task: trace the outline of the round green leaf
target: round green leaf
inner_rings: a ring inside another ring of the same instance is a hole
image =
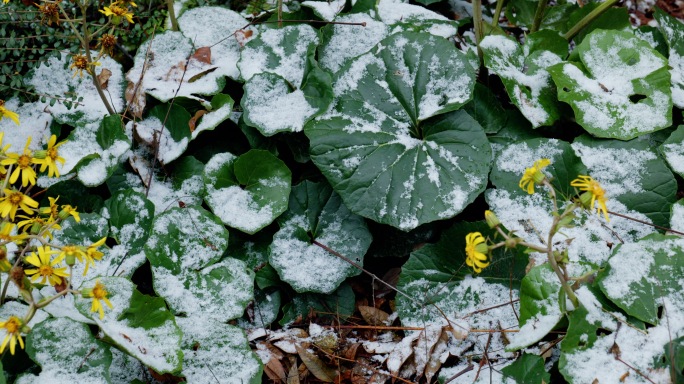
[[[231,258],[220,260],[228,246],[228,232],[217,217],[199,207],[172,208],[155,217],[149,239],[145,247],[145,253],[152,267],[154,290],[166,300],[173,311],[191,316],[201,316],[219,321],[224,321],[241,316],[247,303],[252,299],[253,272],[247,268],[244,262]]]
[[[505,126],[507,121],[507,115],[496,96],[489,88],[480,83],[476,83],[474,88],[473,99],[462,108],[475,119],[483,128],[486,134],[495,134]]]
[[[109,367],[112,361],[112,355],[108,345],[96,339],[86,324],[79,323],[66,318],[49,318],[36,325],[28,335],[26,342],[26,350],[29,356],[42,368],[39,377],[28,374],[21,376],[16,383],[49,382],[56,379],[81,383],[109,382]]]
[[[136,123],[135,128],[138,135],[142,140],[152,147],[159,146],[157,157],[162,164],[167,164],[180,157],[187,148],[188,144],[192,137],[188,123],[191,117],[189,113],[182,107],[176,104],[159,104],[153,108],[145,119]]]
[[[543,383],[551,383],[551,376],[545,369],[544,364],[544,360],[541,356],[525,353],[513,363],[505,367],[501,371],[505,377],[512,379],[517,383],[541,384]]]
[[[239,157],[226,153],[217,154],[208,162],[205,168],[204,178],[207,188],[206,202],[212,210],[225,224],[250,234],[255,233],[271,223],[286,210],[291,187],[291,172],[283,162],[268,151],[262,150],[252,150]]]
[[[127,353],[137,358],[144,364],[160,373],[180,371],[182,364],[182,352],[180,346],[182,334],[175,322],[173,314],[168,310],[162,298],[144,295],[135,289],[134,285],[127,279],[116,277],[102,277],[97,279],[105,287],[112,309],[105,302],[99,301],[104,309],[104,318],[100,319],[98,312],[91,312],[91,306],[94,299],[78,296],[74,299],[76,307],[81,314],[94,320],[106,337],[114,344]],[[95,287],[96,280],[91,280],[83,283],[79,289]]]
[[[142,247],[147,239],[154,215],[154,204],[146,198],[144,194],[131,190],[124,190],[116,194],[104,203],[109,216],[109,223],[111,235],[119,244],[122,244],[129,248],[131,252],[137,253]]]
[[[207,384],[216,383],[218,378],[226,379],[230,382],[249,384],[257,384],[262,382],[262,365],[257,356],[253,353],[243,330],[233,326],[213,321],[198,321],[196,317],[179,318],[175,319],[183,334],[183,367],[182,374],[188,383]]]
[[[464,55],[446,41],[428,34],[406,32],[393,35],[384,40],[373,51],[359,57],[338,73],[334,86],[337,99],[334,108],[317,120],[307,125],[305,131],[311,142],[310,152],[312,159],[352,211],[365,217],[406,230],[412,229],[421,224],[455,216],[484,189],[489,165],[489,145],[481,126],[463,111],[431,117],[460,107],[470,99],[474,83],[473,72]]]
[[[577,122],[590,133],[596,136],[628,140],[641,135],[669,127],[672,123],[672,100],[670,88],[670,74],[667,67],[667,61],[646,42],[627,32],[603,30],[594,30],[577,48],[581,64],[566,62],[551,66],[549,70],[558,90],[558,99],[572,105]]]
[[[331,24],[326,26],[321,29],[322,36],[321,43],[318,48],[319,62],[321,67],[334,73],[341,69],[353,58],[367,52],[385,37],[388,32],[388,28],[386,24],[377,20],[366,13],[354,13],[340,16],[335,19],[336,22],[355,23],[367,23],[363,27],[338,24]]]
[[[269,262],[278,272],[282,280],[288,283],[298,292],[309,292],[329,293],[333,291],[348,277],[358,275],[360,270],[321,247],[313,243],[315,241],[337,252],[359,265],[363,265],[363,258],[370,245],[372,238],[362,217],[355,215],[343,204],[341,199],[327,184],[305,181],[293,188],[288,210],[279,221],[280,229],[274,236],[270,249]]]

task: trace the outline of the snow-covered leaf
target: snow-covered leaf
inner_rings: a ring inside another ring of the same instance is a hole
[[[135,357],[149,367],[160,373],[177,372],[181,370],[183,354],[180,347],[182,333],[176,324],[173,314],[168,310],[162,298],[149,296],[140,293],[130,281],[124,278],[114,277],[103,277],[96,279],[106,288],[107,296],[112,305],[112,309],[108,307],[105,302],[99,301],[104,309],[104,318],[100,319],[99,312],[91,312],[92,298],[77,297],[75,301],[76,307],[82,315],[93,319],[107,337],[109,341],[127,353]],[[83,283],[80,289],[94,287],[97,280],[92,280]]]
[[[386,36],[388,32],[388,27],[382,22],[375,19],[366,13],[354,13],[335,18],[335,22],[354,23],[365,23],[365,26],[337,24],[327,25],[321,29],[321,43],[318,48],[319,59],[319,63],[322,68],[334,73],[344,67],[351,59],[367,52]]]
[[[286,210],[291,187],[291,172],[283,162],[268,151],[260,150],[252,150],[238,157],[228,153],[215,154],[206,165],[204,176],[207,188],[206,202],[212,210],[225,224],[250,234],[254,234],[271,223]]]
[[[185,208],[177,207],[164,212],[155,217],[147,244],[145,246],[145,253],[152,267],[154,290],[167,301],[171,309],[176,313],[183,313],[189,316],[197,316],[218,321],[224,321],[240,317],[245,307],[252,298],[253,272],[247,268],[244,262],[229,257],[221,259],[228,245],[228,232],[217,217],[197,206],[189,206]]]
[[[176,104],[160,104],[151,109],[147,117],[143,120],[135,123],[135,128],[138,136],[152,148],[159,147],[156,151],[157,157],[162,164],[167,164],[181,156],[186,149],[192,137],[192,133],[188,124],[191,117],[189,113],[182,107]]]
[[[670,86],[670,74],[667,67],[667,60],[650,47],[648,43],[628,32],[600,30],[594,30],[577,48],[581,64],[569,62],[560,63],[548,68],[558,89],[558,99],[570,104],[574,111],[577,122],[590,133],[596,136],[628,140],[638,136],[665,128],[672,124],[672,100]]]
[[[108,177],[112,175],[115,169],[123,159],[123,155],[131,148],[131,141],[128,136],[123,132],[124,128],[119,115],[110,115],[104,117],[100,123],[98,129],[95,133],[95,143],[88,143],[92,146],[99,145],[99,148],[94,148],[96,151],[94,156],[80,162],[77,167],[78,178],[85,186],[94,187],[103,184]],[[64,156],[61,146],[60,148],[60,155]]]
[[[305,181],[293,188],[289,204],[289,210],[279,219],[280,229],[274,236],[270,249],[269,262],[278,272],[282,280],[288,283],[298,292],[309,292],[329,293],[333,291],[348,277],[358,275],[361,271],[313,242],[317,242],[339,253],[357,264],[362,265],[364,256],[370,245],[372,238],[362,217],[356,215],[349,211],[340,198],[326,183],[316,183]]]
[[[680,176],[684,177],[684,125],[680,125],[676,130],[672,132],[668,139],[663,142],[659,149],[664,158],[672,170]]]
[[[314,13],[322,19],[326,21],[333,21],[338,14],[342,11],[346,4],[346,0],[332,0],[328,1],[303,1],[301,5],[312,9]]]
[[[558,63],[567,55],[567,41],[553,31],[546,30],[530,34],[522,47],[513,39],[506,36],[494,35],[487,36],[480,45],[484,55],[484,60],[486,67],[499,76],[503,82],[511,100],[520,110],[523,115],[536,127],[553,124],[560,116],[560,111],[556,95],[555,87],[546,68]]]

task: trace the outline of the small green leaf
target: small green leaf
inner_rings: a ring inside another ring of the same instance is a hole
[[[503,128],[506,124],[507,120],[507,116],[506,112],[501,105],[496,96],[489,88],[480,83],[476,83],[474,89],[473,98],[470,102],[463,106],[463,109],[481,125],[487,134],[494,134]]]
[[[204,178],[207,188],[206,202],[212,210],[225,224],[250,234],[255,233],[270,224],[287,209],[287,203],[291,187],[291,172],[283,162],[268,151],[260,150],[251,150],[238,158],[229,153],[216,154],[207,164],[205,169]]]
[[[152,221],[154,216],[154,205],[141,193],[130,190],[126,190],[118,193],[105,202],[109,216],[109,224],[111,233],[111,237],[115,238],[119,244],[123,244],[129,248],[129,252],[139,252],[147,239]]]
[[[186,149],[192,137],[188,123],[191,117],[189,113],[182,107],[176,104],[159,104],[150,110],[149,115],[143,120],[136,123],[135,127],[139,137],[150,146],[160,148],[156,152],[157,157],[163,164],[167,164],[181,156]]]
[[[514,380],[518,383],[541,384],[546,384],[551,383],[551,377],[544,367],[544,359],[540,356],[524,353],[512,364],[505,367],[501,370],[504,376]]]
[[[327,318],[344,320],[353,314],[355,309],[355,295],[350,285],[344,282],[338,289],[329,294],[303,293],[295,295],[290,302],[283,306],[283,316],[279,323],[284,326],[296,323],[306,322],[310,315],[314,314],[318,320]]]

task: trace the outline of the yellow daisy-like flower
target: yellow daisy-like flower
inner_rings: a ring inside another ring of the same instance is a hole
[[[59,216],[62,220],[66,220],[69,216],[73,216],[76,222],[80,222],[80,216],[78,212],[77,213],[77,208],[67,204],[62,206],[62,210],[60,211]]]
[[[579,188],[580,190],[585,192],[580,195],[581,202],[591,210],[593,210],[595,202],[599,203],[596,209],[598,214],[603,213],[606,221],[610,221],[607,211],[606,203],[607,199],[605,195],[605,191],[596,180],[589,176],[578,175],[578,178],[574,180],[570,183],[571,186]]]
[[[59,212],[59,207],[56,203],[59,198],[59,195],[57,198],[49,197],[48,198],[50,204],[49,207],[41,207],[40,210],[40,214],[49,216],[51,219],[55,220],[58,218]]]
[[[102,301],[111,309],[113,309],[113,306],[107,297],[108,293],[105,286],[97,279],[95,286],[91,289],[82,289],[82,297],[92,297],[93,301],[91,307],[91,312],[99,312],[100,317],[101,321],[104,317],[104,308],[101,301]]]
[[[53,250],[48,246],[39,246],[37,255],[33,251],[25,260],[26,262],[38,268],[36,269],[25,269],[25,275],[32,276],[31,281],[35,282],[41,279],[40,283],[45,284],[47,279],[53,287],[62,283],[62,278],[70,276],[66,267],[60,267],[56,265],[64,259],[64,256],[59,256],[51,261],[51,256],[57,252]]]
[[[12,267],[12,264],[8,259],[7,247],[5,245],[1,245],[0,248],[0,272],[4,273],[9,272]]]
[[[60,162],[63,166],[65,163],[65,159],[59,155],[58,151],[58,147],[65,143],[64,141],[56,144],[57,139],[56,135],[52,135],[48,143],[48,148],[45,153],[45,157],[36,161],[36,163],[41,164],[40,172],[44,172],[47,167],[48,171],[48,177],[60,177],[59,171],[57,166],[57,162]]]
[[[115,2],[108,7],[104,7],[104,10],[98,10],[106,16],[110,16],[113,24],[119,24],[124,17],[129,23],[133,24],[134,22],[132,18],[135,15],[131,12],[129,12],[128,8],[122,7]]]
[[[31,142],[31,137],[28,138],[23,154],[20,155],[16,153],[7,153],[7,158],[1,161],[0,164],[5,165],[15,165],[16,167],[10,177],[9,182],[13,184],[17,181],[20,175],[22,176],[22,187],[26,187],[30,184],[35,186],[36,180],[36,173],[33,167],[33,165],[38,163],[40,160],[34,158],[32,151],[28,149]]]
[[[4,197],[0,198],[0,215],[4,218],[9,216],[11,220],[14,220],[16,212],[20,207],[25,213],[32,214],[34,209],[38,207],[40,204],[28,196],[19,191],[7,189],[4,189]]]
[[[9,344],[11,354],[14,355],[16,347],[17,341],[22,349],[24,348],[24,344],[23,340],[21,336],[21,329],[23,324],[22,320],[15,316],[10,316],[8,320],[0,323],[0,329],[4,329],[6,334],[0,346],[0,354],[3,353],[8,344]]]
[[[9,119],[14,121],[17,125],[20,125],[18,114],[9,110],[4,107],[5,102],[4,100],[0,100],[0,120],[3,118],[9,118]],[[9,1],[5,1],[6,4]]]
[[[475,273],[479,273],[490,264],[487,260],[487,254],[489,251],[484,238],[480,232],[471,232],[466,237],[466,264],[473,269]]]
[[[83,262],[86,255],[84,248],[76,245],[71,244],[67,245],[61,247],[61,251],[59,257],[66,259],[66,263],[71,266],[75,264],[77,258],[79,262]],[[88,265],[86,265],[87,270]]]
[[[519,187],[524,190],[525,190],[530,194],[534,194],[534,186],[540,184],[546,177],[541,170],[546,167],[551,163],[550,159],[541,159],[536,161],[532,167],[526,169],[519,183]]]

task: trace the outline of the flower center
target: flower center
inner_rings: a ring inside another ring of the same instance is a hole
[[[126,14],[127,10],[124,8],[115,5],[109,6],[112,13],[118,16],[122,16]]]
[[[39,267],[39,274],[44,277],[49,277],[53,275],[54,271],[52,267],[48,265],[43,265]]]
[[[30,156],[25,155],[21,155],[23,156],[20,156],[17,162],[18,162],[19,167],[23,169],[29,167],[31,163],[31,159]]]
[[[55,148],[49,148],[47,152],[47,156],[53,160],[56,160],[58,156],[58,150]]]
[[[77,247],[72,245],[67,245],[69,246],[65,246],[61,249],[68,255],[75,255],[77,252]]]
[[[103,285],[98,282],[93,289],[92,293],[94,298],[98,299],[99,300],[106,298],[106,297],[108,293]]]
[[[11,334],[13,333],[17,333],[20,327],[20,325],[19,320],[15,317],[11,317],[5,324],[5,328],[7,332],[7,333]]]
[[[18,192],[17,192],[10,194],[8,199],[11,204],[17,206],[23,201],[23,194]]]

